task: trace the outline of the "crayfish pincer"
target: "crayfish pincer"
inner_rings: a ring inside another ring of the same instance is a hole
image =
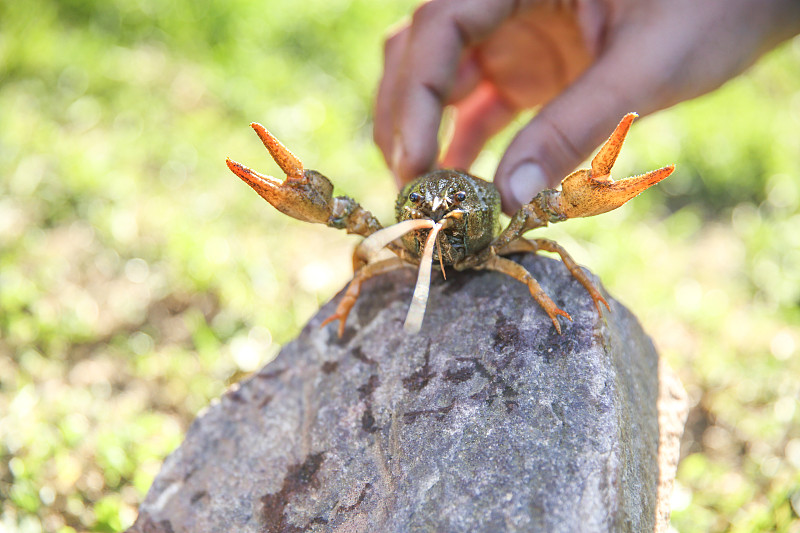
[[[354,200],[346,196],[332,197],[332,183],[319,172],[304,169],[302,162],[258,123],[251,124],[275,161],[286,174],[285,181],[261,174],[229,159],[228,167],[278,210],[300,220],[321,223],[366,237],[356,248],[354,254],[354,276],[334,313],[323,324],[339,319],[339,336],[343,334],[346,320],[366,279],[408,265],[419,265],[418,278],[404,327],[409,332],[419,332],[427,301],[432,264],[436,259],[444,272],[444,264],[457,270],[486,269],[504,273],[526,284],[532,296],[548,315],[557,331],[561,333],[559,315],[571,320],[570,315],[558,307],[526,269],[503,255],[521,251],[558,253],[569,272],[586,288],[600,314],[602,305],[609,306],[599,291],[565,250],[552,240],[522,238],[527,231],[572,218],[593,216],[615,209],[672,173],[674,165],[614,182],[610,172],[636,114],[630,112],[623,119],[592,161],[590,169],[577,170],[562,180],[560,189],[545,189],[517,211],[506,228],[501,231],[499,219],[501,210],[499,193],[490,182],[454,169],[439,170],[423,175],[403,188],[396,202],[396,224],[383,228],[377,219]],[[377,261],[377,252],[385,247],[397,256]]]

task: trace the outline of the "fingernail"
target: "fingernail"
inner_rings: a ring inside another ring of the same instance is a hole
[[[529,203],[533,199],[535,195],[546,187],[546,177],[540,165],[529,161],[519,164],[513,171],[509,179],[509,190],[516,201],[521,204]]]

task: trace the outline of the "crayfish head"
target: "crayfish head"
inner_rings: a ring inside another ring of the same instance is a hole
[[[397,199],[396,214],[398,222],[411,219],[428,219],[435,223],[448,221],[441,234],[436,247],[436,256],[441,256],[445,264],[453,264],[486,247],[499,231],[500,202],[498,193],[491,183],[457,170],[438,170],[422,176],[404,187]],[[416,256],[421,256],[429,230],[419,230],[402,237],[404,246]]]

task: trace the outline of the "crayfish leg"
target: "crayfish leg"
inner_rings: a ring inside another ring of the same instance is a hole
[[[518,239],[505,248],[500,251],[504,254],[520,252],[534,252],[543,251],[557,253],[568,270],[577,281],[584,287],[591,297],[598,313],[602,317],[602,312],[601,303],[610,311],[609,304],[585,272],[574,260],[564,248],[554,241],[548,239],[541,238],[537,239]]]
[[[366,264],[356,271],[353,278],[347,288],[345,293],[337,306],[336,312],[321,323],[320,327],[323,327],[329,323],[339,319],[338,337],[342,337],[344,333],[347,318],[356,301],[360,293],[362,283],[371,277],[392,271],[410,265],[398,257],[392,257],[387,259]]]
[[[544,291],[537,281],[533,277],[523,266],[508,259],[494,255],[488,261],[478,268],[492,270],[500,272],[510,276],[519,281],[526,284],[532,296],[536,301],[549,316],[557,332],[562,333],[560,324],[557,318],[558,315],[565,317],[571,321],[572,319],[568,313],[560,309]]]

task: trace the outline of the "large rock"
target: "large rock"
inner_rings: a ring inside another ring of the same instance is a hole
[[[335,324],[320,330],[319,323],[333,312],[335,302],[327,304],[276,360],[226,394],[193,423],[182,446],[167,459],[141,507],[133,532],[226,531],[259,532],[331,531],[346,532],[652,531],[665,529],[669,517],[668,502],[686,406],[681,387],[662,370],[662,411],[659,425],[659,358],[634,316],[610,298],[611,310],[599,319],[589,296],[558,261],[529,255],[519,258],[560,306],[572,315],[573,322],[562,321],[565,333],[560,336],[521,283],[493,272],[453,273],[448,281],[435,280],[421,334],[407,335],[402,328],[416,274],[408,269],[367,281],[341,340],[335,335]]]

